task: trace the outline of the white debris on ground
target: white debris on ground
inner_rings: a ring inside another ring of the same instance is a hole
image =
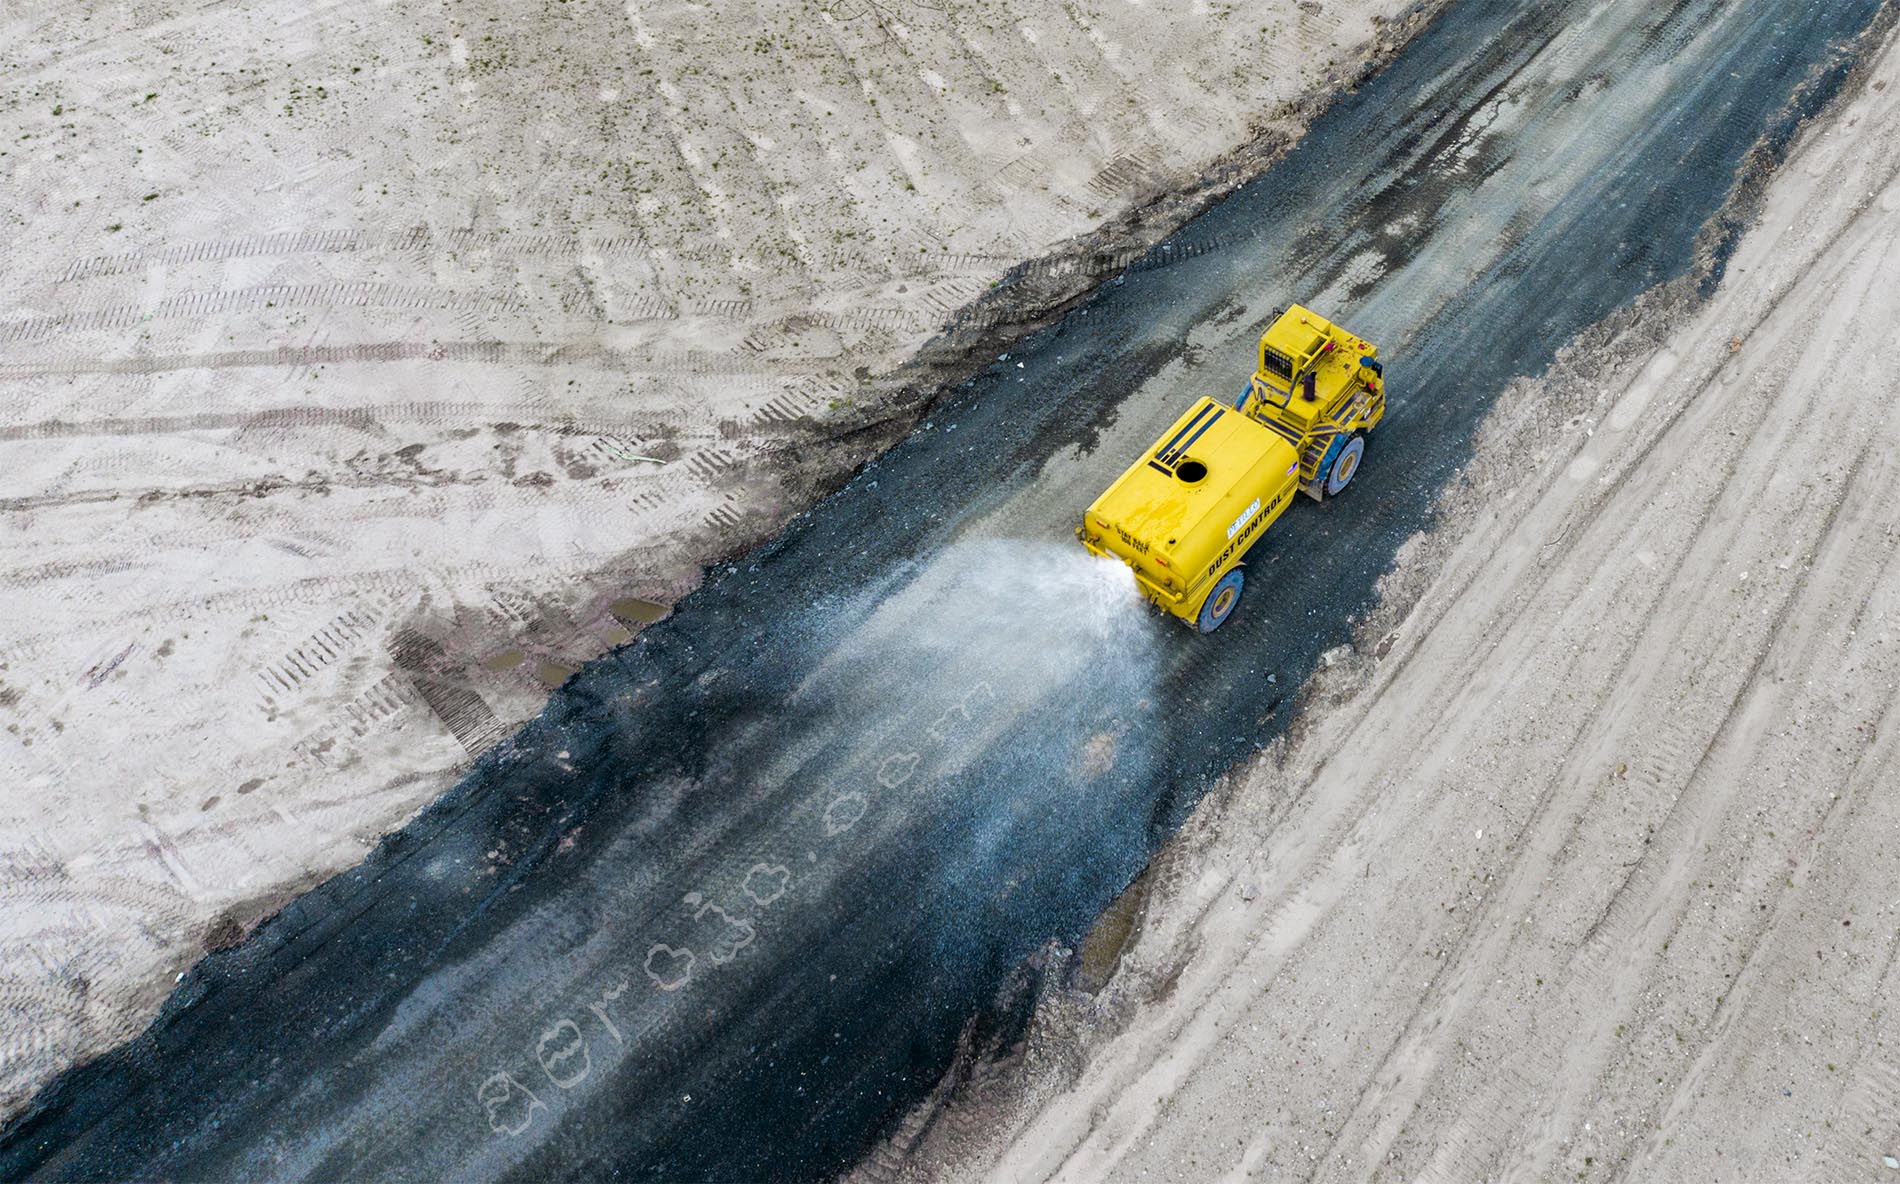
[[[99,4],[23,0],[0,13],[0,219],[0,621],[0,753],[0,1114],[51,1074],[141,1027],[183,966],[362,854],[539,704],[580,663],[633,634],[696,584],[701,563],[766,535],[901,430],[924,385],[901,383],[905,360],[1010,267],[1194,183],[1228,154],[1295,136],[1321,93],[1403,37],[1419,6],[1397,0],[1141,5],[1043,0],[787,0],[773,4]],[[1182,209],[1165,203],[1118,242],[1148,242]]]
[[[1900,859],[1900,500],[1900,409],[1887,390],[1900,359],[1900,57],[1890,43],[1863,87],[1805,139],[1769,187],[1763,213],[1709,304],[1681,312],[1680,292],[1652,298],[1614,337],[1571,350],[1547,379],[1504,401],[1448,510],[1454,521],[1411,546],[1359,654],[1320,677],[1295,735],[1203,808],[1142,885],[1140,929],[1102,993],[1047,999],[1018,1071],[980,1073],[918,1142],[907,1171],[938,1179],[1871,1180],[1893,1170],[1900,1147]]]

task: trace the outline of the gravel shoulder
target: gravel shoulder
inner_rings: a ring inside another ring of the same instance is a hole
[[[1308,689],[1294,733],[1211,797],[1108,922],[1076,957],[1069,988],[1045,998],[1029,1038],[1000,1063],[968,1065],[900,1136],[909,1153],[876,1157],[859,1175],[968,1180],[1243,1179],[1888,1179],[1900,1150],[1900,1080],[1893,1068],[1900,983],[1900,805],[1889,790],[1900,775],[1899,421],[1886,381],[1899,363],[1900,55],[1891,41],[1775,175],[1711,299],[1661,290],[1566,352],[1549,374],[1500,402],[1436,532],[1415,539],[1386,585],[1385,605]]]

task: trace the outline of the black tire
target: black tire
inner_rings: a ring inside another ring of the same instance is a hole
[[[1366,437],[1363,432],[1355,432],[1331,459],[1326,471],[1319,479],[1325,496],[1329,498],[1342,493],[1350,484],[1357,471],[1365,450]]]
[[[1244,584],[1244,573],[1236,567],[1218,581],[1204,603],[1196,622],[1199,632],[1206,634],[1218,629],[1232,613],[1239,600]]]

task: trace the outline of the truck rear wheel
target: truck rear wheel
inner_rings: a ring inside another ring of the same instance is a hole
[[[1244,573],[1237,567],[1219,580],[1205,601],[1197,621],[1198,630],[1204,634],[1213,632],[1230,616],[1240,596],[1244,583]]]
[[[1365,449],[1365,435],[1356,431],[1336,453],[1322,478],[1324,493],[1329,497],[1337,495],[1345,490],[1355,475]]]

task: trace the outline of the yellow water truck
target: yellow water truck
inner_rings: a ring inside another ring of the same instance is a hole
[[[1377,347],[1297,304],[1279,315],[1260,340],[1258,367],[1249,386],[1233,401],[1204,398],[1190,408],[1089,507],[1076,534],[1090,553],[1124,560],[1146,599],[1205,633],[1218,628],[1234,610],[1245,579],[1240,566],[1249,548],[1286,509],[1298,490],[1321,502],[1348,487],[1364,453],[1366,436],[1384,417],[1385,391]]]

